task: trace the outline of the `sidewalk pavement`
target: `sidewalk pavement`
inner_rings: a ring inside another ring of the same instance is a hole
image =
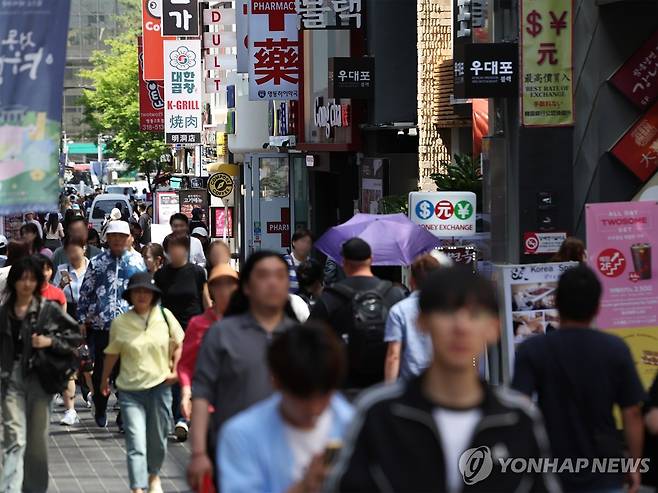
[[[58,424],[64,413],[63,407],[55,405],[53,411],[50,430],[49,461],[50,482],[48,491],[55,493],[125,493],[130,491],[127,472],[124,436],[119,433],[115,424],[116,411],[111,409],[115,400],[110,401],[108,412],[108,426],[105,430],[97,427],[90,410],[85,407],[78,393],[75,407],[82,423],[69,427]],[[164,493],[190,491],[185,479],[185,471],[190,454],[189,443],[178,443],[170,438],[167,457],[161,476]]]

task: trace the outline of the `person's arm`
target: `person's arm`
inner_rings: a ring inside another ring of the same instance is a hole
[[[96,276],[94,263],[92,260],[89,265],[82,282],[80,289],[80,294],[78,302],[78,319],[81,323],[86,324],[90,322],[94,317],[95,306]]]
[[[168,309],[163,308],[163,314],[166,318],[169,329],[170,341],[170,375],[166,378],[166,383],[170,384],[174,383],[178,380],[177,367],[181,357],[182,351],[182,343],[184,339],[184,332],[173,314]]]
[[[641,409],[640,404],[624,408],[621,410],[624,430],[625,441],[629,451],[629,456],[633,459],[641,459],[643,450],[644,438],[644,429]],[[641,475],[639,471],[629,472],[630,483],[628,489],[628,493],[637,493],[641,485]]]
[[[119,359],[119,354],[105,354],[103,366],[103,372],[101,382],[101,394],[107,397],[110,393],[109,383],[109,379],[113,369]]]
[[[399,375],[400,362],[401,346],[402,346],[401,342],[388,342],[385,364],[385,382],[392,383],[396,381]]]
[[[212,473],[213,467],[211,460],[208,455],[207,446],[208,435],[210,416],[209,408],[210,404],[209,401],[203,398],[196,398],[192,401],[191,422],[190,432],[191,436],[191,458],[187,470],[187,480],[189,485],[193,491],[197,491],[200,484],[206,474]]]
[[[202,294],[202,298],[203,306],[204,310],[209,308],[213,306],[213,304],[212,300],[210,296],[208,285],[205,281],[203,284]]]

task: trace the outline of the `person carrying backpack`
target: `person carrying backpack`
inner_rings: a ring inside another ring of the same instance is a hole
[[[405,297],[404,292],[389,281],[378,279],[372,272],[372,251],[370,245],[360,238],[352,238],[342,245],[343,269],[347,277],[326,289],[313,308],[310,319],[327,322],[346,343],[348,358],[348,373],[346,388],[356,390],[368,387],[384,380],[384,365],[386,353],[386,344],[384,340],[385,326],[390,308]]]

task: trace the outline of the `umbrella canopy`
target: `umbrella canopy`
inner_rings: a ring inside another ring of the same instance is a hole
[[[337,262],[342,262],[341,249],[344,242],[354,237],[358,237],[369,243],[373,252],[373,265],[410,265],[414,258],[421,254],[439,246],[439,240],[425,229],[412,222],[403,214],[378,215],[370,214],[356,214],[352,219],[338,226],[332,227],[315,243],[315,247]]]

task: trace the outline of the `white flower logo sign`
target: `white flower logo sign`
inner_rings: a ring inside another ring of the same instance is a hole
[[[196,65],[196,53],[189,50],[186,46],[181,46],[176,50],[170,53],[170,65],[180,70],[186,70]]]

